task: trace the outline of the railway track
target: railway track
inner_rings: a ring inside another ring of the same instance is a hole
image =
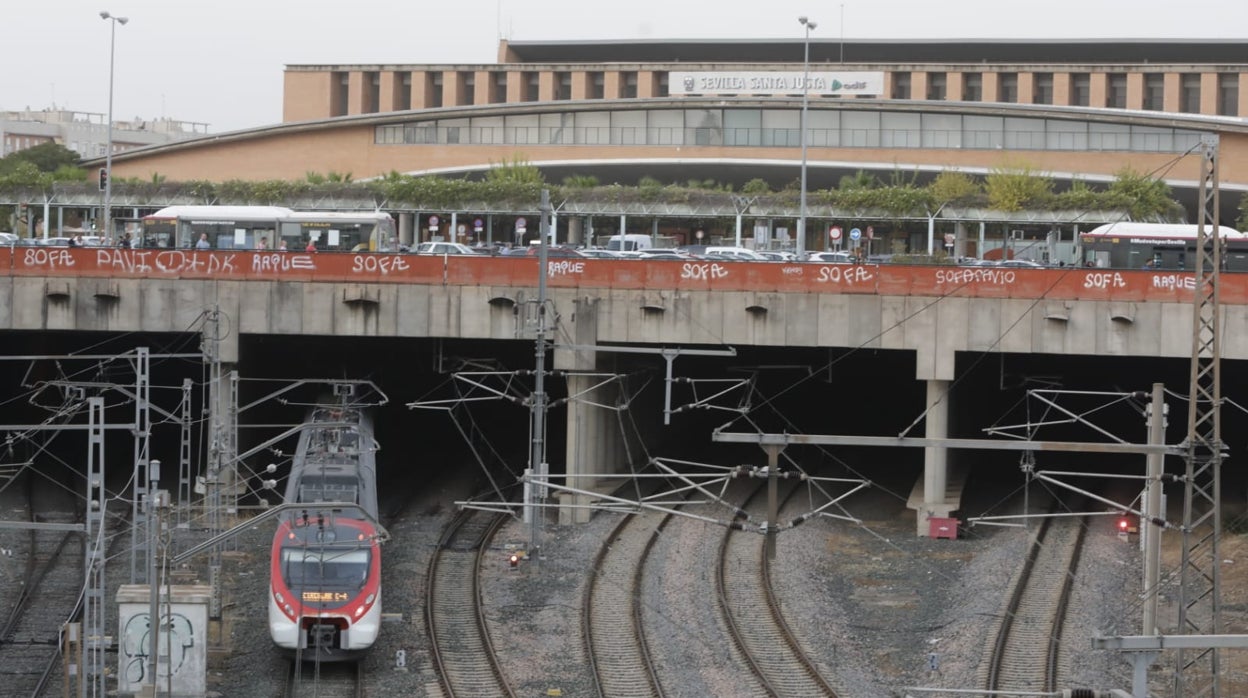
[[[597,694],[604,697],[639,698],[660,698],[664,695],[645,635],[642,620],[641,587],[645,561],[662,531],[674,515],[651,511],[625,516],[612,532],[594,560],[590,582],[586,586],[582,620],[586,651]]]
[[[31,530],[28,537],[26,563],[21,587],[0,630],[0,694],[19,696],[36,696],[42,692],[60,655],[59,635],[62,625],[74,615],[80,601],[84,582],[82,536],[78,533],[61,531]],[[37,515],[32,492],[28,492],[30,520],[37,523],[80,523],[81,517],[73,512],[47,512]]]
[[[721,541],[718,570],[716,576],[718,601],[733,641],[768,694],[780,698],[792,696],[826,696],[835,698],[836,693],[803,649],[785,621],[771,583],[770,562],[766,557],[764,536],[729,528]],[[747,497],[743,510],[753,512],[760,511],[759,496],[767,491],[765,482]],[[797,483],[782,484],[780,509],[800,487]]]
[[[482,558],[490,539],[507,518],[506,514],[463,509],[448,526],[430,562],[425,610],[432,660],[447,698],[516,698],[506,680],[491,642],[482,607],[479,574]]]
[[[1027,557],[998,628],[988,663],[986,688],[991,691],[1055,691],[1063,671],[1060,662],[1063,627],[1072,583],[1086,531],[1086,519],[1082,517],[1046,518],[1032,540]]]
[[[365,669],[363,660],[346,662],[318,662],[312,663],[290,660],[287,665],[286,678],[282,694],[286,698],[363,698],[365,694]]]

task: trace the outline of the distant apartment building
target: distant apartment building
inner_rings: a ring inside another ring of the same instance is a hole
[[[56,143],[76,152],[83,158],[104,157],[107,153],[109,136],[105,114],[51,108],[42,110],[0,111],[0,141],[4,156],[46,143]],[[139,147],[163,144],[202,136],[208,134],[208,124],[175,120],[166,118],[143,120],[136,117],[133,121],[114,120],[111,140],[114,154]]]

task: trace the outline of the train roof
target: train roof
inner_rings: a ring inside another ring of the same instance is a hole
[[[1132,222],[1125,221],[1100,226],[1084,234],[1103,236],[1123,236],[1169,238],[1188,238],[1195,239],[1197,232],[1197,224],[1167,224]],[[1235,229],[1225,226],[1218,226],[1220,236],[1224,239],[1232,239],[1237,240],[1248,239],[1248,235]]]

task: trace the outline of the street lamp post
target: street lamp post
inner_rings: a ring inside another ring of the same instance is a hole
[[[807,126],[810,32],[818,25],[805,16],[799,16],[799,21],[805,28],[803,73],[802,90],[802,104],[800,118],[801,171],[800,178],[799,211],[799,219],[797,229],[796,254],[800,256],[806,253],[807,183]]]
[[[115,42],[115,30],[118,23],[124,25],[128,22],[128,18],[111,15],[108,11],[100,11],[100,17],[105,20],[110,21],[110,41],[109,86],[107,124],[105,177],[104,186],[103,235],[106,242],[111,236],[111,189],[112,183],[111,168],[113,149],[112,139],[113,131],[113,93]]]

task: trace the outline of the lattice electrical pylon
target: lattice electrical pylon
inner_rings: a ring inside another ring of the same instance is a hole
[[[1195,259],[1195,284],[1183,526],[1183,550],[1181,566],[1178,634],[1216,635],[1221,633],[1220,604],[1220,473],[1224,446],[1221,439],[1220,404],[1219,278],[1222,241],[1219,232],[1219,204],[1217,166],[1218,137],[1206,136],[1202,141],[1197,247]],[[1216,647],[1197,650],[1178,650],[1174,680],[1175,697],[1219,696],[1219,656]]]

